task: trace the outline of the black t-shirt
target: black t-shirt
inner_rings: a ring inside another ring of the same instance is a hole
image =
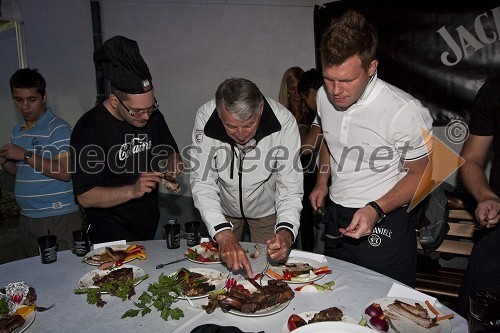
[[[494,77],[487,80],[478,92],[475,99],[469,124],[469,130],[471,134],[481,136],[493,136],[493,146],[494,156],[489,181],[493,191],[500,196],[500,77]]]
[[[158,169],[158,162],[165,159],[168,155],[179,150],[161,112],[156,112],[151,115],[147,124],[143,128],[134,127],[126,122],[116,119],[101,103],[82,116],[74,127],[71,139],[71,144],[75,151],[73,183],[75,195],[79,195],[99,186],[106,187],[116,187],[133,184],[141,173]],[[86,208],[85,211],[88,221],[91,225],[90,232],[91,240],[95,243],[123,239],[128,241],[152,239],[155,234],[159,219],[158,198],[158,187],[153,192],[147,193],[141,198],[131,200],[110,208]]]

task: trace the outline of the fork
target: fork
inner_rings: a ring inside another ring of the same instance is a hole
[[[260,272],[261,276],[260,277],[259,282],[262,286],[262,280],[264,276],[265,276],[268,269],[270,265],[270,264],[269,260],[266,264],[266,265],[262,271]]]
[[[331,239],[339,239],[343,237],[345,235],[341,233],[339,234],[341,235],[336,236],[328,234],[325,234],[324,237]]]
[[[40,312],[44,312],[49,310],[55,306],[55,303],[47,307],[44,307],[36,306],[35,311]]]

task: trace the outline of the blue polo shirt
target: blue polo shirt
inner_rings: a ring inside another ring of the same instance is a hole
[[[22,161],[17,161],[16,166],[15,194],[17,202],[21,209],[21,215],[31,218],[41,218],[72,213],[79,209],[76,204],[71,181],[66,182],[48,177]],[[12,129],[11,142],[46,158],[55,159],[70,154],[70,140],[72,129],[69,124],[54,114],[48,107],[45,112],[32,128],[27,128],[23,120]]]

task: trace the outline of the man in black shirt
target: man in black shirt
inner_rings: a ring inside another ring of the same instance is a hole
[[[475,215],[477,221],[478,237],[471,254],[460,292],[456,310],[460,315],[467,317],[469,310],[469,296],[475,291],[490,291],[500,296],[500,230],[498,226],[500,209],[500,137],[499,133],[500,127],[500,77],[496,76],[487,80],[477,94],[471,114],[469,125],[470,134],[463,146],[461,155],[466,161],[463,166],[459,169],[461,178],[466,187],[478,202]],[[491,147],[493,147],[494,157],[488,182],[483,168],[486,161]]]
[[[95,243],[124,239],[128,241],[153,239],[159,222],[158,195],[158,184],[161,180],[160,166],[165,165],[171,177],[177,177],[183,168],[176,143],[165,121],[163,115],[159,112],[148,67],[141,56],[136,42],[121,36],[116,36],[107,41],[93,56],[96,67],[102,69],[105,77],[111,84],[111,92],[106,100],[83,115],[76,124],[71,139],[71,143],[76,152],[75,173],[73,177],[74,191],[80,204],[84,207],[90,227],[90,239]]]

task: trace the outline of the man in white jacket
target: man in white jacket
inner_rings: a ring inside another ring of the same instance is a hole
[[[200,107],[197,113],[193,133],[193,148],[190,153],[191,157],[191,166],[190,181],[195,205],[199,210],[211,236],[218,243],[220,256],[230,269],[236,271],[243,268],[249,277],[253,277],[252,269],[245,252],[239,243],[242,239],[244,227],[248,224],[252,242],[267,243],[269,256],[272,260],[281,261],[286,259],[298,232],[303,190],[303,177],[301,167],[298,159],[300,151],[300,138],[297,125],[292,114],[284,107],[271,99],[265,98],[253,82],[240,78],[226,80],[219,86],[214,99]]]

